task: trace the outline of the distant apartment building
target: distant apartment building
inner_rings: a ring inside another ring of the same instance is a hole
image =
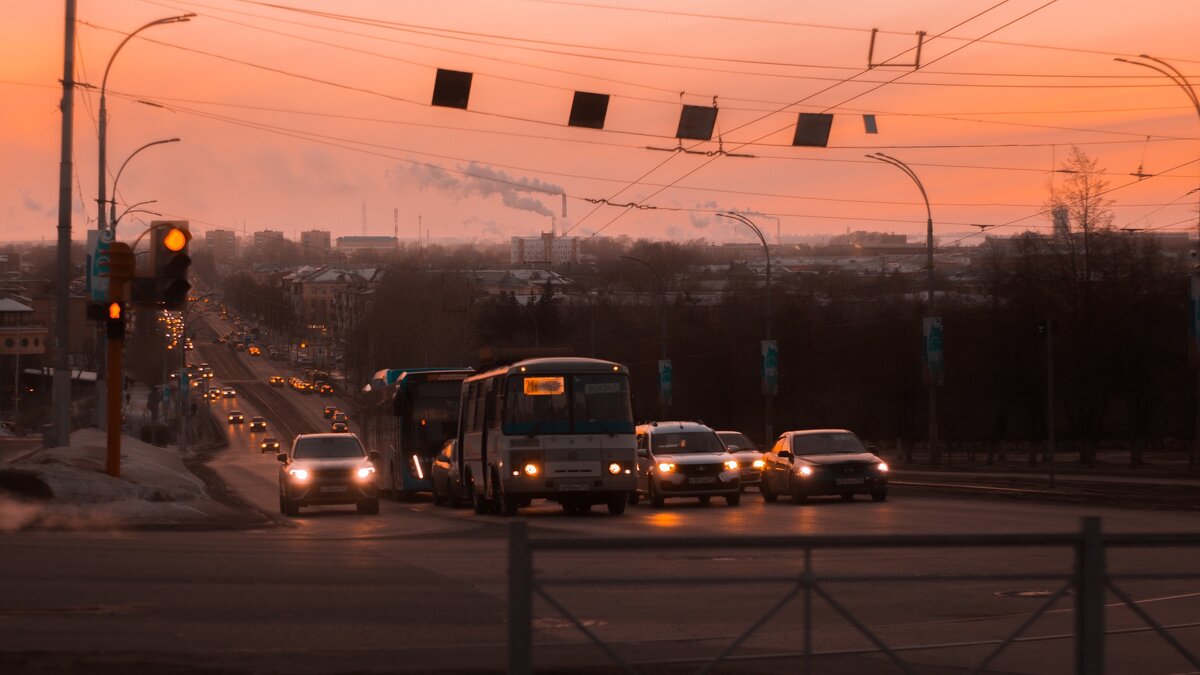
[[[300,250],[302,257],[306,260],[312,260],[316,259],[323,260],[328,257],[331,251],[331,232],[322,230],[312,230],[300,232]]]
[[[393,236],[344,236],[336,238],[336,248],[338,252],[348,254],[374,252],[390,252],[398,249],[398,239]]]
[[[510,262],[515,265],[526,265],[539,264],[559,265],[569,263],[579,263],[579,239],[575,237],[560,236],[556,237],[553,232],[544,232],[538,237],[512,237]]]
[[[254,254],[256,258],[260,259],[264,257],[265,252],[283,245],[285,238],[283,231],[265,230],[254,232],[253,237]]]
[[[211,230],[205,233],[205,243],[215,260],[226,261],[230,260],[236,255],[238,242],[236,232],[229,230]]]

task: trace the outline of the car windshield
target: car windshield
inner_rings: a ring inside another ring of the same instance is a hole
[[[702,431],[663,432],[658,430],[652,435],[653,449],[656,454],[684,454],[707,453],[720,453],[725,452],[725,447],[715,433]]]
[[[524,434],[550,434],[633,433],[634,429],[627,376],[622,373],[589,373],[564,376],[517,376],[509,380],[505,410],[504,433],[511,435]]]
[[[734,432],[718,432],[719,436],[726,446],[730,446],[739,451],[746,450],[756,450],[756,447],[752,441],[742,433]]]
[[[320,437],[304,438],[298,441],[293,452],[293,458],[298,459],[331,458],[348,458],[364,456],[364,451],[357,439],[352,436],[340,436],[338,437]]]
[[[838,454],[850,454],[867,452],[860,441],[854,434],[846,432],[823,433],[795,435],[792,439],[792,449],[794,455]]]

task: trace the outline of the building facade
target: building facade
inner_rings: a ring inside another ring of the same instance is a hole
[[[579,239],[575,237],[560,236],[556,237],[554,232],[544,233],[537,237],[512,237],[510,262],[515,265],[560,265],[568,263],[579,263]]]
[[[233,259],[237,252],[238,244],[236,233],[231,230],[211,230],[206,232],[205,237],[205,244],[215,260],[224,261],[228,261]]]
[[[300,232],[300,243],[301,255],[305,261],[324,260],[328,257],[331,251],[331,232],[322,230],[312,230]]]

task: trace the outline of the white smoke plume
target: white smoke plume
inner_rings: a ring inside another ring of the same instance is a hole
[[[554,212],[546,205],[547,197],[564,194],[564,188],[532,178],[515,177],[502,170],[472,162],[459,168],[459,174],[431,165],[411,165],[408,172],[420,189],[430,188],[447,193],[457,201],[473,195],[485,197],[498,195],[506,207],[532,212],[553,218]]]

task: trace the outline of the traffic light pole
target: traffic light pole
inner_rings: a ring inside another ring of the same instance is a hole
[[[106,473],[115,478],[120,478],[121,436],[122,428],[121,419],[122,405],[124,325],[125,320],[124,301],[126,286],[134,276],[135,264],[134,253],[128,245],[121,242],[113,242],[110,249],[109,278],[109,294],[107,308],[107,350],[108,372],[111,376],[106,393],[107,410],[106,441]]]

